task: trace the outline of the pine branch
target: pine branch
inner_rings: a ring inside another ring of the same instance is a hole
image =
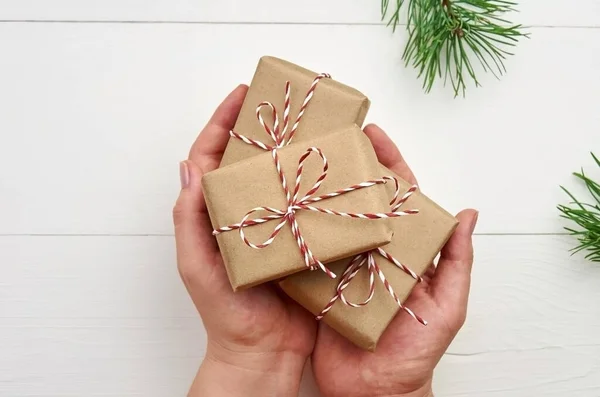
[[[565,188],[561,186],[562,189],[569,197],[572,200],[569,205],[558,205],[558,209],[561,213],[561,217],[565,218],[576,224],[580,228],[576,229],[565,227],[569,234],[575,236],[578,240],[580,244],[572,249],[573,254],[587,249],[588,252],[585,258],[595,262],[600,262],[600,184],[586,176],[582,168],[581,173],[572,174],[585,183],[594,203],[584,203],[579,200]],[[600,169],[600,161],[592,152],[591,155]]]
[[[407,22],[408,40],[402,57],[406,64],[414,67],[418,72],[418,76],[423,79],[423,87],[426,92],[430,92],[437,78],[444,78],[444,86],[449,79],[456,97],[460,92],[464,96],[468,81],[472,81],[476,86],[480,86],[475,70],[474,62],[478,62],[484,71],[492,73],[497,79],[506,71],[504,61],[508,55],[513,55],[506,49],[516,45],[519,38],[530,36],[522,31],[522,25],[515,25],[503,18],[504,14],[515,11],[516,2],[504,0],[406,0],[408,9],[408,18]],[[400,22],[400,12],[405,0],[395,0],[392,14],[387,21],[394,31]],[[390,9],[390,0],[382,0],[381,5],[382,20],[386,18]]]

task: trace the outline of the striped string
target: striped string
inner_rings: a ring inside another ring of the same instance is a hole
[[[380,279],[388,293],[393,298],[397,305],[414,319],[423,325],[427,325],[427,321],[416,314],[410,309],[403,304],[374,258],[374,253],[378,253],[407,274],[419,282],[424,281],[419,275],[403,264],[386,251],[380,248],[357,255],[352,259],[342,275],[336,289],[336,293],[322,310],[315,318],[320,321],[332,308],[337,301],[341,300],[344,305],[357,308],[365,306],[370,302],[374,296],[375,290],[375,280],[376,276]],[[369,274],[369,292],[367,296],[363,301],[358,303],[349,301],[345,296],[344,292],[361,269],[366,263]],[[397,211],[416,190],[417,186],[413,186],[401,197],[399,197],[399,187],[397,179],[390,177],[383,177],[388,180],[392,179],[396,181],[396,190],[391,202],[392,211]]]
[[[285,225],[289,222],[293,235],[303,257],[306,266],[312,270],[319,269],[332,278],[336,278],[336,275],[314,256],[303,237],[296,218],[296,211],[303,210],[318,212],[342,217],[374,220],[416,214],[418,210],[411,209],[394,211],[385,213],[359,213],[343,212],[314,206],[309,204],[345,194],[376,185],[387,183],[390,178],[385,177],[360,183],[322,195],[313,197],[318,191],[327,176],[329,165],[327,160],[321,149],[312,146],[299,158],[293,195],[286,183],[282,181],[282,186],[288,200],[286,210],[265,206],[256,207],[247,212],[239,223],[221,227],[213,231],[213,236],[238,229],[242,241],[251,248],[258,249],[266,248],[273,243]],[[313,153],[319,155],[322,161],[322,172],[305,196],[299,199],[299,189],[306,159]],[[273,220],[279,220],[275,227],[267,239],[260,243],[254,243],[247,238],[244,228],[265,223]],[[256,218],[250,217],[257,212],[268,213],[268,215]],[[286,181],[280,168],[276,167],[281,176],[280,180]]]
[[[285,225],[289,223],[294,237],[305,263],[306,267],[312,270],[319,269],[332,278],[338,277],[315,257],[304,239],[296,217],[296,211],[301,210],[318,212],[343,217],[374,220],[416,214],[418,210],[408,210],[400,211],[396,209],[386,213],[358,213],[344,212],[318,207],[311,204],[376,185],[386,183],[391,180],[395,181],[396,191],[398,190],[398,181],[392,177],[384,177],[377,179],[363,182],[326,194],[315,196],[327,176],[329,165],[325,156],[319,148],[313,147],[309,148],[299,159],[293,191],[290,190],[287,180],[281,166],[278,150],[291,142],[298,128],[300,122],[313,96],[319,81],[324,78],[330,78],[329,74],[319,74],[314,79],[307,93],[291,130],[287,133],[289,122],[291,85],[289,81],[285,83],[285,94],[283,118],[283,128],[281,128],[276,108],[271,102],[261,102],[256,109],[256,114],[258,121],[274,143],[268,144],[231,131],[230,136],[266,151],[270,151],[287,201],[287,206],[285,210],[264,206],[254,208],[247,212],[239,223],[233,224],[215,229],[212,235],[216,235],[238,229],[242,241],[251,248],[258,249],[266,248],[273,243]],[[323,162],[322,172],[313,185],[301,199],[299,191],[306,159],[313,153],[319,155]],[[279,220],[273,231],[263,243],[253,243],[245,236],[244,228],[266,223],[275,220]],[[269,108],[273,122],[272,128],[267,124],[262,115],[262,109]],[[257,212],[268,213],[262,217],[250,218]]]
[[[266,151],[271,151],[277,148],[281,148],[291,143],[292,140],[295,135],[304,114],[313,96],[319,82],[325,78],[332,78],[329,74],[323,73],[316,76],[306,94],[295,121],[288,135],[289,120],[291,104],[290,96],[291,94],[291,83],[286,80],[285,89],[285,95],[283,117],[283,128],[280,128],[280,121],[276,107],[270,102],[265,101],[260,103],[257,107],[256,112],[256,116],[260,124],[273,142],[273,144],[267,144],[263,142],[249,138],[232,130],[230,132],[230,136],[246,143],[260,148]],[[274,123],[271,129],[262,116],[262,111],[266,108],[269,110]]]

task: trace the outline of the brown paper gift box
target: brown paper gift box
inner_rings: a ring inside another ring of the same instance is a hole
[[[283,210],[288,206],[270,151],[207,173],[203,178],[202,183],[210,218],[215,229],[241,222],[246,213],[256,207],[268,206]],[[293,144],[279,150],[282,167],[292,191],[299,159],[311,145],[321,149],[329,162],[329,172],[315,196],[328,193],[383,176],[374,151],[368,139],[360,129],[355,125],[302,144]],[[239,230],[227,231],[216,236],[233,290],[249,287],[280,278],[307,269],[288,222],[270,246],[262,249],[255,249],[246,245],[240,237]],[[326,263],[384,245],[391,241],[392,232],[387,219],[379,220],[354,219],[304,210],[298,210],[295,215],[308,246],[319,260]],[[386,185],[376,185],[321,201],[316,206],[340,211],[360,213],[374,213],[389,212]],[[304,165],[300,194],[308,191],[321,173],[323,164],[317,155],[310,157]],[[244,232],[251,241],[261,243],[267,239],[277,224],[277,220],[245,228]]]
[[[401,208],[415,208],[420,210],[418,214],[387,220],[394,232],[392,242],[382,248],[417,274],[422,275],[454,231],[458,223],[454,217],[417,190]],[[360,347],[373,351],[380,337],[400,309],[380,280],[376,277],[374,298],[366,305],[358,308],[347,306],[339,299],[322,319],[331,327]],[[336,293],[337,281],[316,272],[303,272],[280,281],[280,286],[287,294],[317,316]],[[398,297],[405,302],[417,281],[376,252],[374,258]],[[361,302],[369,295],[369,273],[365,264],[343,293],[349,301]],[[328,265],[329,269],[341,276],[351,259],[345,259]],[[401,192],[405,192],[411,185],[401,179]],[[396,175],[391,171],[382,166],[382,173],[386,175]],[[393,184],[387,184],[388,193],[393,194]],[[415,321],[407,316],[407,321]]]
[[[249,138],[271,144],[271,140],[257,120],[256,115],[257,106],[264,101],[272,102],[281,117],[284,108],[285,88],[286,80],[291,82],[290,105],[290,122],[295,120],[307,92],[317,74],[311,71],[284,60],[264,55],[260,60],[233,130]],[[320,80],[309,105],[304,114],[293,140],[293,144],[308,141],[335,130],[353,125],[362,126],[371,102],[366,96],[355,89],[329,78],[325,78]],[[261,149],[244,143],[237,139],[231,137],[223,155],[221,167],[262,153]],[[263,115],[268,125],[273,126],[272,117],[265,111]]]

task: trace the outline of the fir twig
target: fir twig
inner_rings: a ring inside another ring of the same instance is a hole
[[[576,229],[569,227],[565,227],[569,234],[575,236],[578,240],[580,244],[572,249],[573,254],[587,249],[588,252],[585,258],[595,262],[600,262],[600,184],[587,176],[582,169],[579,173],[573,173],[578,179],[584,182],[593,200],[593,203],[584,203],[579,200],[563,186],[560,187],[572,200],[569,205],[558,205],[558,208],[561,213],[561,217],[565,218],[576,224],[580,228]],[[600,169],[600,161],[592,152],[591,155]]]
[[[506,70],[504,61],[508,55],[513,55],[506,49],[516,45],[520,37],[530,36],[522,31],[522,24],[512,24],[503,18],[504,14],[515,10],[516,3],[506,0],[407,0],[408,13],[407,28],[409,38],[403,53],[403,59],[407,66],[412,65],[418,72],[418,76],[423,79],[423,87],[426,92],[430,91],[437,77],[444,78],[444,85],[449,79],[456,97],[459,93],[465,94],[467,83],[470,79],[476,86],[480,85],[473,63],[476,59],[485,72],[490,72],[498,79]],[[400,22],[400,12],[405,0],[393,0],[394,4],[392,13],[388,20],[394,31]],[[390,0],[381,0],[381,9],[382,19],[386,18],[390,9]]]

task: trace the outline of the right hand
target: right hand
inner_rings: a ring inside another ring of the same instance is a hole
[[[472,234],[478,218],[477,210],[462,210],[457,216],[459,226],[443,249],[437,267],[432,264],[424,276],[424,281],[415,287],[406,305],[428,320],[429,324],[424,327],[402,311],[397,315],[381,338],[374,353],[360,349],[323,323],[319,327],[316,345],[312,357],[312,364],[316,382],[324,397],[364,397],[381,396],[432,397],[432,378],[434,369],[453,339],[464,323],[466,316],[473,258]],[[380,162],[409,182],[416,183],[415,177],[391,139],[376,125],[365,126],[365,132],[372,142]]]

